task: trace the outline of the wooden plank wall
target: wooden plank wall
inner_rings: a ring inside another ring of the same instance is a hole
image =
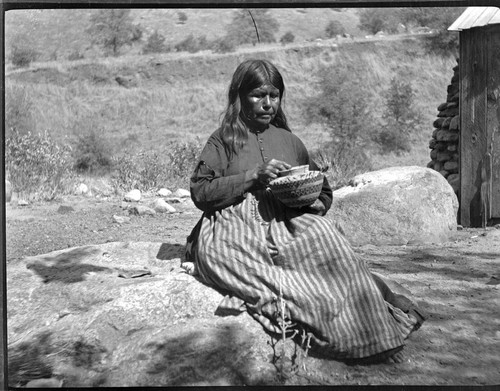
[[[491,211],[490,218],[495,219],[500,219],[500,25],[491,26],[488,32],[490,37],[488,41],[489,46],[488,49],[489,56],[487,86],[488,91],[487,96],[487,114],[488,146],[492,157],[491,182]]]
[[[487,36],[482,29],[471,29],[460,32],[460,77],[461,81],[460,88],[460,112],[461,116],[460,125],[460,181],[461,185],[460,194],[460,222],[463,226],[472,227],[478,227],[482,225],[481,212],[482,208],[481,197],[481,177],[482,161],[486,152],[487,137],[486,126],[486,86],[487,64],[486,58],[487,50]]]

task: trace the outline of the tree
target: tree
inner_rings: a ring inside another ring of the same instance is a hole
[[[291,31],[287,31],[280,39],[280,43],[284,45],[290,43],[294,42],[295,38],[295,36]]]
[[[345,29],[341,22],[340,22],[336,20],[331,20],[328,24],[325,29],[325,33],[328,39],[329,38],[333,38],[337,36],[337,35],[341,35],[345,33]]]
[[[31,63],[37,59],[39,55],[30,39],[25,35],[17,35],[12,41],[10,48],[10,60],[14,66],[19,67],[28,67]]]
[[[186,13],[181,11],[182,12],[178,12],[178,16],[179,24],[185,24],[185,23],[188,19],[188,17]]]
[[[155,30],[153,34],[149,36],[145,46],[144,46],[143,50],[143,54],[154,53],[158,53],[165,52],[167,51],[167,47],[165,43],[166,38],[156,30]]]
[[[394,152],[398,154],[404,151],[410,151],[410,139],[412,134],[421,122],[421,116],[414,106],[415,91],[409,82],[404,80],[402,75],[391,78],[391,83],[385,94],[385,109],[382,117],[385,122],[382,126],[380,132],[375,136],[375,140],[381,145],[383,152]]]
[[[350,177],[370,167],[371,163],[369,157],[365,152],[370,141],[370,131],[375,121],[368,107],[368,93],[356,64],[342,59],[333,67],[324,68],[319,74],[319,95],[309,98],[306,109],[311,121],[321,123],[327,130],[331,140],[322,147],[321,154],[325,156],[334,173],[334,181],[338,182],[340,177]]]
[[[361,9],[359,12],[359,28],[370,33],[371,34],[375,34],[381,31],[384,31],[390,33],[396,32],[398,28],[399,22],[397,13],[397,9],[377,8],[372,8],[368,9]]]
[[[133,24],[129,9],[104,9],[98,11],[91,16],[90,21],[90,25],[86,31],[90,36],[92,44],[96,44],[102,46],[106,53],[110,53],[116,57],[119,53],[121,48],[126,45],[129,45],[140,39],[142,35],[142,31],[139,26]]]
[[[227,28],[227,37],[237,45],[252,43],[254,45],[258,42],[276,42],[275,34],[278,30],[279,24],[275,18],[270,14],[268,9],[263,8],[261,9],[251,9],[253,10],[241,9],[236,11],[235,15]]]

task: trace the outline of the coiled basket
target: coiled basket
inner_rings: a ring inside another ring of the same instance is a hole
[[[277,199],[287,206],[293,208],[298,208],[310,205],[319,197],[323,185],[324,175],[319,171],[309,171],[309,172],[302,174],[280,177],[275,179],[269,183],[269,188]]]

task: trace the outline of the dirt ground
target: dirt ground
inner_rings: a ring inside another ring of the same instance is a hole
[[[365,245],[354,250],[367,261],[372,270],[394,280],[412,293],[413,297],[430,316],[421,329],[410,337],[405,348],[405,361],[399,364],[366,366],[345,373],[345,384],[411,384],[434,385],[500,385],[500,227],[490,227],[486,229],[462,229],[457,231],[453,239],[446,243],[409,246],[383,246]],[[115,198],[90,198],[73,196],[55,202],[21,206],[8,204],[6,208],[6,230],[7,274],[9,263],[29,256],[42,254],[71,247],[118,241],[172,242],[182,244],[200,216],[200,212],[189,202],[173,204],[178,213],[149,216],[131,216],[130,222],[119,224],[114,222],[113,215],[128,215],[120,200]],[[330,382],[332,373],[315,376],[314,384],[339,384],[339,378],[335,377],[335,383]]]

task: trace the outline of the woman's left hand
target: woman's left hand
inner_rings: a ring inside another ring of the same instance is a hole
[[[308,207],[304,208],[307,213],[309,213],[321,215],[323,216],[326,212],[326,208],[322,201],[318,199],[316,199],[313,204],[309,205]]]

